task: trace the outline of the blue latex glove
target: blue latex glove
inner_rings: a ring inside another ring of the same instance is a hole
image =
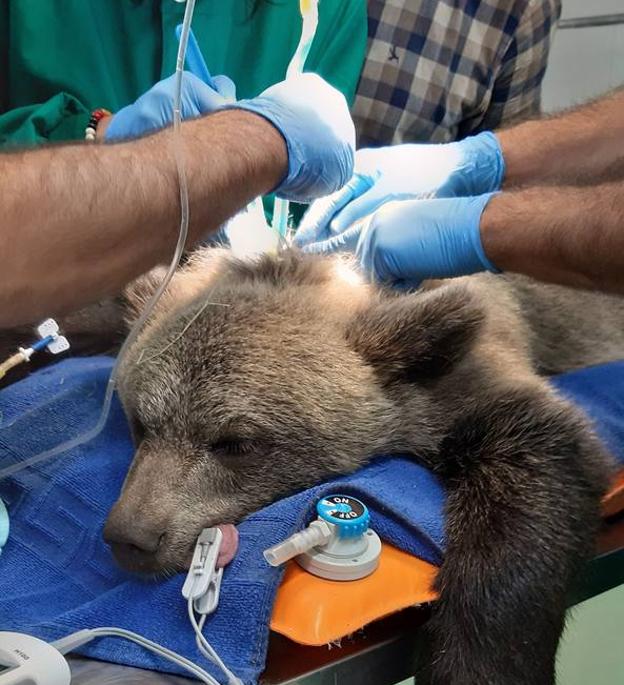
[[[337,235],[387,202],[415,198],[476,196],[500,189],[504,173],[503,156],[497,139],[491,132],[485,132],[459,142],[434,145],[409,144],[380,148],[359,150],[356,155],[354,176],[341,191],[314,203],[304,218],[293,242],[299,247]]]
[[[300,202],[307,202],[335,191],[343,186],[352,176],[355,150],[355,131],[345,97],[316,74],[306,73],[289,78],[269,88],[254,99],[237,101],[231,108],[244,109],[262,116],[268,120],[280,131],[286,142],[288,154],[288,173],[274,191],[279,197]]]
[[[170,125],[173,121],[173,102],[175,87],[175,74],[158,83],[137,99],[135,103],[125,107],[113,116],[105,132],[104,138],[106,142],[139,137]],[[236,100],[235,84],[226,76],[216,76],[212,79],[217,89],[215,91],[192,73],[185,71],[183,75],[181,101],[181,119],[194,118],[223,108]]]
[[[414,287],[424,279],[460,276],[487,270],[499,272],[484,253],[480,235],[480,222],[482,213],[494,193],[464,198],[396,201],[385,204],[370,217],[328,240],[305,247],[305,252],[324,253],[349,250],[354,251],[362,267],[371,280],[390,283],[400,287]]]

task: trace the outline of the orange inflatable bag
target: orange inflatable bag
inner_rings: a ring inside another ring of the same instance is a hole
[[[431,589],[438,568],[383,542],[378,569],[368,577],[353,581],[335,581],[319,578],[305,571],[295,562],[289,562],[283,580],[276,597],[271,623],[271,629],[298,643],[313,646],[321,646],[350,634],[377,619],[413,605],[426,603],[435,599],[437,594]]]

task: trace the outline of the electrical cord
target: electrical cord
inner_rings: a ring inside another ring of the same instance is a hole
[[[131,641],[159,656],[166,659],[183,668],[200,680],[208,685],[221,685],[214,677],[185,657],[176,652],[131,631],[111,626],[89,629],[83,629],[51,643],[54,648],[64,655],[95,639],[103,637],[117,637]],[[198,623],[194,612],[192,598],[188,603],[188,615],[195,634],[197,647],[206,658],[220,668],[228,680],[228,685],[243,685],[242,681],[230,671],[206,639],[202,632],[207,616],[203,615]]]
[[[189,598],[187,606],[189,619],[196,635],[196,644],[201,653],[209,660],[219,667],[228,679],[228,685],[243,685],[241,680],[236,677],[227,667],[209,643],[203,634],[203,629],[207,616],[203,614],[198,624],[193,605],[193,600]]]
[[[115,627],[101,627],[99,628],[82,630],[51,643],[61,654],[66,654],[95,639],[103,637],[117,637],[131,641],[159,656],[168,660],[184,669],[196,678],[207,685],[220,685],[219,681],[203,669],[178,653],[148,639],[134,632]]]

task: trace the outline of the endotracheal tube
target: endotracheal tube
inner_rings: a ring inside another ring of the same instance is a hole
[[[316,32],[318,21],[318,0],[300,0],[300,9],[302,17],[302,31],[299,43],[287,69],[286,78],[302,73],[307,58]],[[274,207],[272,227],[282,238],[286,238],[288,227],[289,201],[276,197]]]

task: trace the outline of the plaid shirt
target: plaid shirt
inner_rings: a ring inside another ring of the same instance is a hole
[[[360,147],[410,142],[447,142],[536,113],[540,109],[541,87],[553,35],[561,10],[561,0],[368,0],[369,28],[368,50],[353,110]]]

